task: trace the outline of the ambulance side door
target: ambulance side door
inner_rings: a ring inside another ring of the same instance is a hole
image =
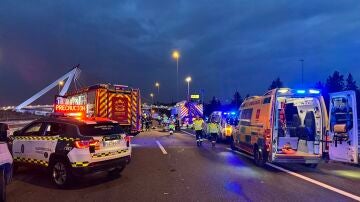
[[[358,143],[358,129],[356,95],[354,91],[344,91],[330,94],[329,115],[329,123],[330,129],[329,133],[331,141],[329,145],[329,156],[330,160],[357,164],[359,160],[358,157],[359,148]]]

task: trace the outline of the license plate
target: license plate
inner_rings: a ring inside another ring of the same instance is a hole
[[[119,140],[113,140],[109,141],[104,141],[103,144],[104,147],[110,147],[119,145],[121,141]]]

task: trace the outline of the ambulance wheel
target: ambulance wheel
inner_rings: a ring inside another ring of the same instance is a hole
[[[51,164],[50,169],[51,179],[54,184],[58,187],[61,188],[65,188],[70,185],[73,179],[73,176],[71,172],[70,166],[68,162],[62,159],[54,159],[52,163]]]
[[[263,152],[265,151],[257,147],[255,147],[254,150],[254,160],[256,165],[260,167],[262,167],[266,164],[267,158],[267,157],[266,153]]]
[[[6,201],[6,186],[5,173],[5,169],[1,169],[0,172],[0,199],[1,199],[0,201]]]

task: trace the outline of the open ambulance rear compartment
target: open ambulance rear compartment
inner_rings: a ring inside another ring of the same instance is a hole
[[[293,95],[290,94],[286,95],[280,95],[276,97],[274,114],[273,151],[273,161],[277,162],[298,163],[317,163],[320,161],[322,153],[322,146],[321,142],[323,134],[324,117],[323,116],[321,103],[319,96],[309,95]]]

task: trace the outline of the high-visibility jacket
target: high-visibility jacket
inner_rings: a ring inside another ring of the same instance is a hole
[[[197,130],[202,130],[202,126],[204,122],[203,119],[195,119],[194,122],[194,129]]]
[[[208,126],[208,132],[211,133],[218,133],[219,131],[219,129],[218,124],[214,123],[209,123]]]

